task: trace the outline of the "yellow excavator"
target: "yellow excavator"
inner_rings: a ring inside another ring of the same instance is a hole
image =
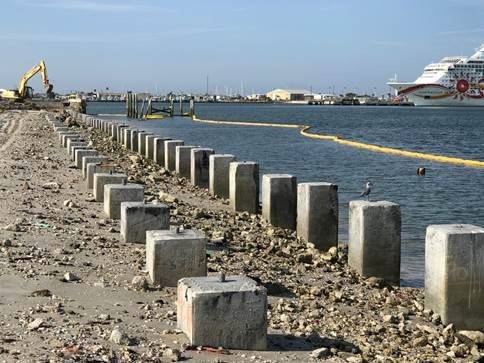
[[[3,90],[0,94],[0,98],[2,98],[17,101],[22,101],[27,98],[32,98],[32,88],[27,86],[27,82],[35,75],[40,72],[45,90],[48,98],[53,98],[54,95],[52,91],[53,89],[53,85],[49,83],[46,66],[44,60],[41,60],[39,64],[35,66],[24,74],[21,79],[19,83],[18,89],[14,90]]]

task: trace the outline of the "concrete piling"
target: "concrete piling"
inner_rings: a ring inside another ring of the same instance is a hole
[[[130,140],[131,147],[131,151],[136,152],[138,152],[139,148],[138,147],[138,135],[140,131],[138,130],[132,130],[131,133],[131,142]]]
[[[262,176],[262,214],[263,218],[274,226],[292,230],[296,229],[297,190],[297,184],[296,177],[288,174],[267,174]]]
[[[81,136],[79,134],[75,133],[70,133],[72,134],[63,134],[61,138],[61,143],[63,147],[67,147],[67,142],[70,140],[77,140],[81,139]]]
[[[156,137],[154,140],[154,152],[153,150],[154,158],[154,162],[159,165],[164,166],[165,164],[165,147],[164,142],[168,140],[172,140],[170,138]]]
[[[150,135],[154,135],[152,133],[143,131],[140,131],[138,134],[138,154],[143,157],[147,156],[146,155],[146,136]]]
[[[82,169],[82,158],[85,156],[98,156],[99,154],[99,152],[97,150],[93,149],[77,149],[75,152],[75,156],[74,160],[77,168],[80,169]]]
[[[184,145],[180,146],[176,146],[175,151],[176,156],[175,167],[176,173],[180,176],[189,179],[191,178],[191,153],[192,149],[196,148],[196,146],[191,146]]]
[[[206,276],[207,272],[206,263],[206,239],[203,233],[195,230],[187,229],[180,232],[173,230],[168,230],[148,231],[146,234],[146,265],[151,281],[162,286],[172,287],[176,286],[179,279],[186,277]]]
[[[66,148],[68,155],[70,155],[71,149],[72,146],[74,145],[79,146],[83,145],[87,146],[87,143],[82,139],[68,139],[67,141]]]
[[[258,351],[267,349],[267,289],[246,276],[221,276],[216,276],[183,278],[179,281],[177,292],[177,325],[187,337],[191,345],[202,346],[224,347],[229,349],[254,350]]]
[[[327,251],[332,247],[338,247],[338,217],[339,213],[338,200],[338,186],[334,184],[321,182],[315,182],[311,183],[302,183],[298,184],[297,199],[297,236],[308,242],[314,244],[316,248],[322,251]]]
[[[396,284],[400,284],[400,262],[401,240],[401,214],[399,205],[388,201],[371,202],[367,201],[351,201],[349,207],[349,253],[348,260],[349,266],[356,270],[362,277],[376,277],[381,278],[390,283]]]
[[[127,181],[127,177],[125,174],[105,173],[95,173],[93,181],[93,194],[97,202],[104,202],[104,186],[108,184],[122,184]]]
[[[82,159],[82,174],[84,179],[86,179],[87,175],[87,164],[92,163],[105,163],[109,162],[109,158],[105,156],[101,155],[96,155],[98,156],[84,156]]]
[[[207,148],[195,148],[191,150],[191,184],[199,187],[208,189],[209,185],[209,156],[214,154],[214,150]]]
[[[99,173],[114,173],[115,171],[115,165],[110,163],[105,163],[98,162],[94,163],[87,163],[86,170],[86,185],[87,189],[93,189],[94,183],[94,174]]]
[[[112,139],[116,141],[117,129],[118,124],[114,122],[110,122],[108,128],[108,136]]]
[[[158,137],[155,135],[146,135],[145,140],[146,148],[145,157],[149,160],[153,160],[154,162],[154,140]]]
[[[146,204],[142,202],[123,202],[121,205],[121,221],[120,223],[121,227],[120,231],[122,240],[126,243],[146,243],[146,232],[152,230],[162,230],[169,229],[170,212],[169,207],[163,204]]]
[[[481,330],[484,326],[484,228],[472,225],[451,224],[447,225],[431,225],[427,228],[425,248],[425,307],[440,315],[443,324],[447,325],[451,323],[459,330]]]
[[[66,136],[79,136],[76,132],[75,134],[72,130],[68,130],[66,131],[62,131],[58,132],[58,139],[60,144],[64,146],[63,142],[63,138]]]
[[[120,125],[118,125],[117,134],[117,136],[116,141],[120,144],[122,145],[123,143],[124,130],[128,128],[128,125],[122,124]]]
[[[131,183],[127,184],[121,183],[123,184],[106,184],[104,187],[104,211],[108,218],[113,219],[120,219],[121,215],[121,202],[143,202],[144,198],[144,189],[143,185]]]
[[[231,162],[235,161],[235,156],[228,154],[214,154],[209,156],[209,190],[210,194],[218,196],[224,199],[229,199],[229,171]]]
[[[258,213],[259,209],[259,164],[254,162],[245,161],[243,162],[231,162],[229,168],[229,188],[230,206],[235,211],[246,211],[250,213]]]
[[[175,171],[176,169],[176,147],[184,145],[184,141],[182,140],[168,140],[164,142],[165,148],[165,169],[169,170],[170,171]]]
[[[70,150],[69,154],[72,161],[76,160],[75,159],[75,152],[78,150],[85,150],[89,149],[89,146],[87,146],[87,143],[83,142],[81,143],[77,144],[72,144]]]
[[[132,149],[131,148],[131,135],[132,129],[128,128],[125,128],[123,131],[123,147],[128,150]]]

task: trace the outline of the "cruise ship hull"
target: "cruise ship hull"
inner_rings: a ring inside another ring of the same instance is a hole
[[[484,107],[484,89],[482,89],[482,82],[480,82],[477,88],[474,92],[469,92],[469,87],[465,84],[459,88],[460,84],[453,88],[446,87],[438,84],[429,84],[401,83],[391,82],[387,84],[397,90],[400,97],[404,97],[417,106],[454,107]]]

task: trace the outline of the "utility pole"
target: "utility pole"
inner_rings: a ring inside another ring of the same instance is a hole
[[[206,95],[209,95],[209,76],[207,73],[206,82]]]

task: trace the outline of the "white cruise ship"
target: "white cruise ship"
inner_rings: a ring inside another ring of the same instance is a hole
[[[412,102],[417,106],[484,106],[484,44],[477,49],[475,54],[468,58],[459,56],[443,58],[440,62],[431,64],[425,67],[423,74],[415,81],[410,83],[404,83],[393,81],[388,82],[387,84],[397,90],[399,96]]]

